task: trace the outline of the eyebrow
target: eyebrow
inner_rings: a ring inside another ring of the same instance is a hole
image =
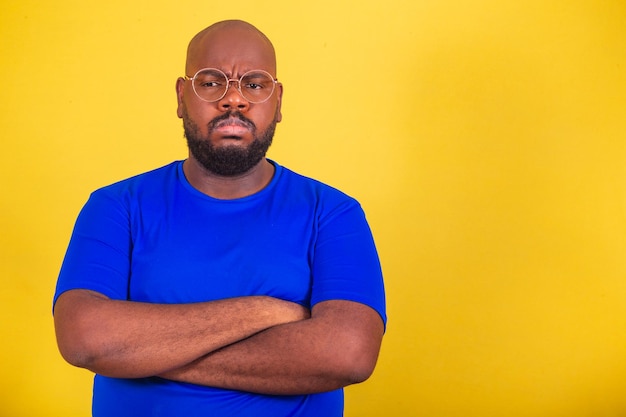
[[[232,78],[240,79],[242,75],[243,75],[250,72],[263,71],[267,72],[274,79],[274,75],[269,71],[262,68],[252,68],[247,70],[241,71],[239,76],[235,77],[229,72],[219,69],[230,79],[234,79]]]

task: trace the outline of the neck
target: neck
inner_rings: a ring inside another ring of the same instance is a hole
[[[240,198],[248,196],[258,192],[264,188],[271,180],[273,176],[275,168],[271,163],[264,158],[256,165],[248,171],[238,176],[226,177],[217,175],[207,170],[191,155],[188,159],[183,162],[183,170],[187,179],[192,186],[201,192],[214,198],[227,200]]]

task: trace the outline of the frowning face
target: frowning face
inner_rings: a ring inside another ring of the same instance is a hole
[[[269,99],[261,103],[252,103],[244,98],[237,89],[235,82],[230,82],[230,87],[222,98],[213,102],[207,102],[196,95],[190,78],[199,70],[205,68],[215,68],[220,70],[230,79],[239,79],[244,73],[254,70],[263,70],[275,77],[276,69],[274,52],[270,43],[261,34],[245,26],[230,25],[212,29],[190,43],[186,72],[187,78],[179,78],[177,82],[178,116],[182,119],[190,151],[190,158],[196,159],[209,171],[221,176],[233,176],[245,173],[261,160],[270,146],[276,125],[281,119],[280,109],[282,96],[282,85],[278,83]]]

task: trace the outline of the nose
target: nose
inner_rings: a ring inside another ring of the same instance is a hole
[[[250,104],[241,94],[239,90],[239,80],[235,79],[229,79],[226,94],[219,101],[219,106],[222,110],[226,111],[231,110],[246,111]]]

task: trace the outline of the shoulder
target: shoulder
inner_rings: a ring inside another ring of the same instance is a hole
[[[152,190],[159,189],[163,190],[163,187],[176,180],[178,176],[178,168],[182,161],[175,161],[164,166],[121,180],[105,186],[93,191],[92,196],[104,195],[112,197],[120,197],[127,194],[135,194],[148,192]]]
[[[324,202],[339,204],[345,203],[358,204],[357,200],[353,197],[335,187],[313,178],[295,172],[285,167],[280,167],[280,177],[279,181],[282,183],[283,189],[292,193]]]
[[[295,172],[283,167],[276,172],[280,175],[276,189],[277,189],[275,197],[291,210],[293,215],[304,216],[310,216],[315,219],[319,227],[332,224],[342,224],[356,222],[363,222],[365,214],[359,202],[353,197],[335,187],[320,181]]]
[[[176,186],[178,175],[178,166],[183,162],[179,161],[175,161],[165,166],[133,176],[100,188],[92,192],[85,206],[94,206],[98,207],[102,210],[109,208],[117,208],[124,211],[132,211],[137,205],[154,204],[161,200],[167,195],[169,195],[172,188]]]

